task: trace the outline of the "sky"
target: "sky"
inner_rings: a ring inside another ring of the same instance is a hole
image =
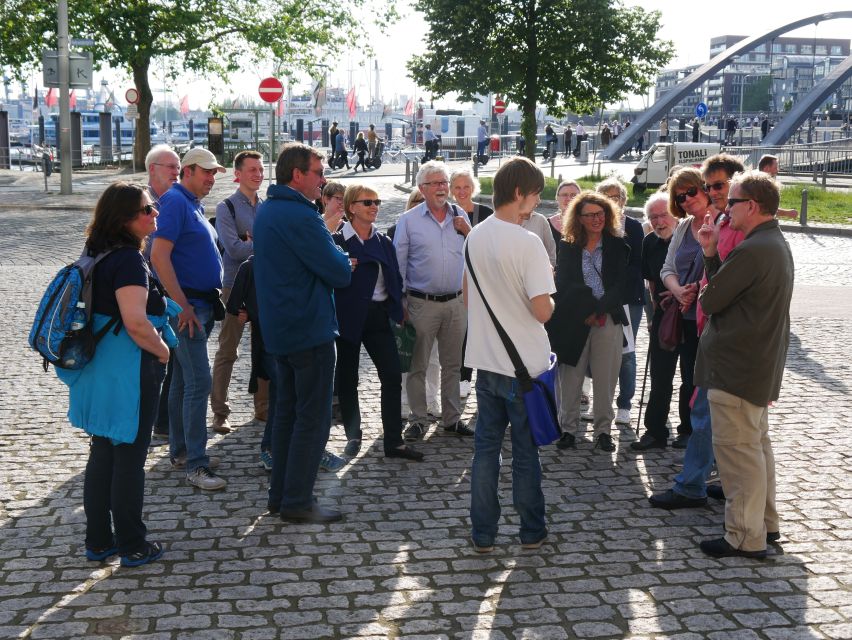
[[[622,0],[625,5],[637,5],[649,10],[662,11],[660,38],[674,41],[677,54],[668,67],[677,67],[708,61],[710,37],[722,35],[752,35],[818,13],[793,2],[743,2],[739,0],[715,0],[711,3],[685,3],[672,0]],[[413,81],[407,77],[405,62],[425,49],[423,40],[412,35],[425,32],[422,16],[400,2],[400,12],[405,16],[384,35],[370,38],[379,63],[381,83],[380,89],[385,102],[392,102],[395,96],[419,96]],[[256,97],[259,80],[271,74],[260,68],[234,74],[227,82],[211,78],[192,81],[187,76],[167,86],[169,103],[176,106],[182,96],[188,95],[191,109],[205,109],[213,95],[219,98]],[[361,59],[359,47],[346,47],[347,53],[328,69],[328,84],[346,89],[354,84],[359,104],[365,105],[369,102],[374,84],[373,61]],[[849,38],[852,33],[852,19],[840,19],[803,28],[785,35],[801,37],[838,37]],[[105,75],[121,101],[125,91],[132,85],[128,76],[112,72]],[[850,0],[818,0],[820,13],[851,9]],[[156,102],[160,102],[164,93],[161,68],[152,65],[151,73]],[[294,87],[294,93],[309,88],[310,80],[305,75]],[[642,106],[643,98],[634,97],[629,100],[630,105],[637,108]],[[441,106],[458,106],[448,99]]]

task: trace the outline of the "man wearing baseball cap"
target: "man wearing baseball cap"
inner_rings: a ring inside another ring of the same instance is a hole
[[[169,395],[170,451],[172,466],[176,469],[185,469],[190,483],[204,490],[224,489],[226,482],[211,471],[219,461],[208,456],[206,451],[207,437],[206,415],[208,398],[211,388],[211,375],[207,352],[207,341],[221,304],[219,299],[223,278],[223,264],[216,242],[216,233],[205,217],[201,199],[208,195],[214,184],[216,174],[226,170],[207,149],[193,148],[186,153],[181,162],[180,181],[160,198],[158,228],[154,235],[151,259],[158,278],[171,298],[183,308],[173,323],[179,338],[179,344],[174,353],[174,367]]]

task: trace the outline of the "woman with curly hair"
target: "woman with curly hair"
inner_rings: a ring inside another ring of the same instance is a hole
[[[559,360],[559,380],[558,401],[560,409],[560,422],[565,432],[556,445],[562,449],[574,447],[580,422],[580,405],[583,380],[587,370],[591,370],[593,385],[594,447],[608,453],[616,450],[610,432],[614,416],[612,401],[620,367],[624,336],[623,328],[629,321],[623,309],[624,288],[626,284],[629,249],[625,242],[613,203],[606,197],[592,191],[583,191],[572,200],[567,213],[563,238],[560,244],[555,278],[556,288],[554,313],[547,326],[552,348]]]

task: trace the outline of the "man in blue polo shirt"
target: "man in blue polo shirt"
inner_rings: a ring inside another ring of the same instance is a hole
[[[334,371],[336,358],[335,342],[338,332],[333,290],[349,286],[352,268],[348,256],[337,247],[314,203],[320,196],[324,184],[323,155],[313,148],[299,143],[290,143],[283,147],[276,164],[276,184],[269,187],[266,201],[260,206],[254,226],[254,272],[261,328],[267,351],[275,356],[277,401],[272,428],[272,470],[268,502],[269,511],[292,523],[329,523],[342,520],[342,513],[316,504],[313,496],[313,487],[330,430]]]
[[[218,303],[223,277],[223,265],[216,243],[216,233],[206,219],[201,201],[213,188],[216,173],[225,170],[208,149],[194,148],[186,153],[181,164],[180,181],[161,197],[157,230],[154,235],[151,259],[158,278],[171,298],[182,307],[182,313],[173,322],[180,341],[175,351],[175,361],[169,397],[170,455],[174,468],[186,469],[188,481],[203,490],[224,489],[226,482],[211,471],[217,461],[206,456],[207,428],[206,423],[207,401],[211,387],[211,375],[207,352],[207,340],[214,324],[214,308]]]

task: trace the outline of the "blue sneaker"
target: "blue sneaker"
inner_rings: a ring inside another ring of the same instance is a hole
[[[333,454],[327,450],[325,450],[321,458],[320,464],[319,466],[322,471],[336,472],[346,465],[346,460]]]
[[[91,561],[95,561],[99,562],[117,554],[119,550],[117,546],[111,546],[103,549],[97,550],[86,548],[85,553],[87,559]]]
[[[162,544],[157,542],[154,543],[146,542],[143,550],[127,556],[122,556],[120,562],[122,567],[135,567],[150,563],[160,558],[164,554],[164,550]]]
[[[266,471],[271,472],[272,468],[272,461],[271,452],[267,450],[262,450],[260,454],[260,464]]]

